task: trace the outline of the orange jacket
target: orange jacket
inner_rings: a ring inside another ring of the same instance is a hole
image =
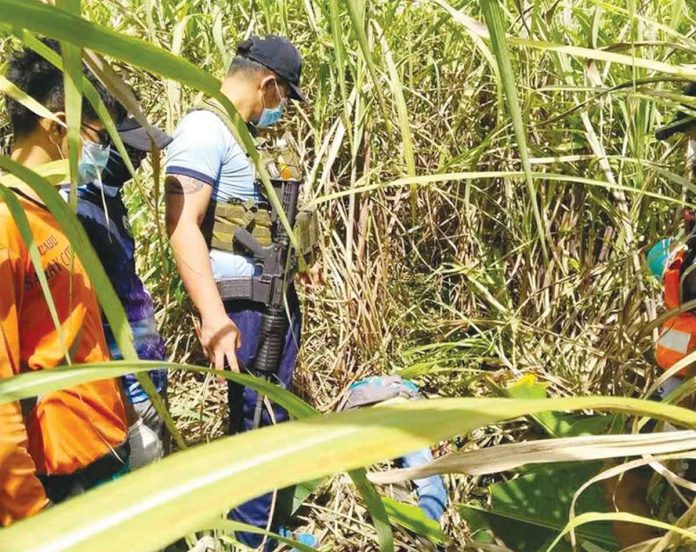
[[[696,314],[687,311],[678,314],[670,318],[662,325],[655,353],[657,364],[666,371],[696,349]],[[671,260],[663,276],[665,306],[670,310],[678,308],[682,303],[682,272],[685,255],[685,251],[680,251]],[[683,377],[686,370],[681,370],[678,375]]]
[[[127,438],[127,426],[123,401],[117,380],[108,379],[49,393],[38,398],[35,404],[25,403],[24,414],[19,402],[0,405],[0,526],[33,514],[48,503],[37,474],[70,474],[103,456]],[[23,372],[53,368],[67,363],[65,350],[55,326],[27,249],[5,204],[0,202],[0,361],[0,378],[7,378]],[[106,361],[109,357],[101,323],[99,308],[89,280],[78,259],[72,255],[69,243],[53,216],[42,205],[18,195],[27,215],[55,306],[66,347],[72,364]]]

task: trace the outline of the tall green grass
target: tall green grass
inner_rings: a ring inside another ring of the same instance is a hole
[[[650,323],[660,291],[641,267],[642,254],[656,239],[680,233],[677,207],[692,204],[693,183],[684,161],[684,143],[655,143],[651,131],[674,114],[682,80],[694,78],[692,19],[683,2],[620,3],[539,1],[528,6],[509,1],[349,2],[305,0],[222,3],[206,0],[180,2],[107,0],[62,2],[59,10],[32,0],[0,0],[4,54],[22,42],[35,45],[31,32],[63,40],[71,135],[75,138],[79,90],[89,97],[89,86],[76,80],[76,51],[90,49],[102,54],[137,91],[149,120],[171,129],[200,91],[214,96],[236,42],[250,32],[287,33],[305,54],[304,83],[313,102],[292,109],[291,129],[300,145],[309,178],[304,196],[319,207],[324,232],[323,259],[329,285],[305,298],[305,334],[298,391],[323,413],[335,409],[347,384],[366,374],[393,372],[415,376],[428,392],[448,397],[495,395],[506,382],[530,373],[547,384],[551,396],[602,394],[638,396],[648,391],[652,377]],[[380,434],[379,414],[356,413],[353,442],[323,466],[308,452],[281,479],[247,476],[245,491],[229,486],[209,506],[220,512],[251,492],[368,464],[440,438],[452,449],[469,442],[484,446],[511,438],[524,439],[535,430],[519,419],[502,426],[478,415],[492,412],[490,402],[471,402],[473,412],[453,409],[451,420],[419,419],[397,409],[394,424],[431,423],[415,441],[406,429],[395,442],[376,441],[374,450],[362,450],[361,438]],[[148,166],[128,192],[140,268],[156,299],[158,320],[174,362],[204,361],[192,331],[191,311],[158,225],[162,212],[159,172]],[[230,470],[240,467],[229,454],[241,441],[229,440],[192,450],[124,480],[122,490],[115,485],[0,534],[18,547],[40,534],[60,538],[59,526],[121,491],[134,499],[122,509],[139,508],[134,490],[149,477],[154,488],[164,488],[187,458],[203,463],[219,452]],[[189,371],[173,375],[172,406],[182,448],[218,429],[225,398],[208,380]],[[376,537],[384,551],[393,546],[384,505],[360,473],[355,476],[379,529],[363,537],[362,506],[338,500],[330,517],[318,500],[309,504],[310,527],[331,529],[331,546],[365,546]],[[38,188],[76,244],[124,350],[132,353],[126,323],[112,290],[66,207],[59,207],[47,183],[1,159],[0,163]],[[129,540],[146,550],[207,524],[159,527],[150,540],[141,540],[134,520]],[[455,503],[482,492],[477,478],[451,477],[448,482]],[[466,526],[453,508],[445,518],[445,532],[456,542],[468,542]],[[286,434],[280,429],[245,437],[266,451]],[[347,491],[341,479],[332,479],[318,493],[340,498]],[[99,536],[96,525],[79,520],[94,549],[115,525]],[[395,545],[413,546],[414,536],[398,529]],[[240,123],[237,136],[254,155],[246,130]],[[317,419],[314,425],[334,429],[332,418]],[[21,94],[0,81],[1,88],[18,98]],[[152,509],[152,520],[165,510]]]

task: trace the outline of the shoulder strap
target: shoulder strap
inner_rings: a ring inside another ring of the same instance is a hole
[[[188,112],[200,110],[208,111],[213,113],[221,120],[234,136],[236,132],[236,130],[226,110],[218,100],[211,98],[204,98],[195,104]],[[247,130],[249,131],[253,138],[257,139],[257,132],[253,125],[247,124]]]
[[[48,211],[48,208],[44,204],[15,187],[9,186],[8,189],[25,200],[44,210]]]
[[[234,135],[234,128],[227,112],[219,101],[212,98],[204,98],[190,109],[189,112],[202,110],[211,112],[217,116]]]

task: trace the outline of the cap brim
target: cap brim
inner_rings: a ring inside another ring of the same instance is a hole
[[[173,138],[161,130],[156,127],[152,126],[147,130],[142,127],[134,118],[130,118],[119,126],[119,134],[124,144],[141,151],[149,152],[152,148],[152,142],[159,149],[163,149],[170,144]]]
[[[657,140],[665,140],[667,139],[676,133],[683,132],[696,121],[696,118],[691,116],[681,117],[679,116],[667,125],[658,128],[655,132],[655,136]]]
[[[288,83],[290,90],[290,97],[295,100],[305,103],[309,103],[307,98],[299,87],[291,82]]]

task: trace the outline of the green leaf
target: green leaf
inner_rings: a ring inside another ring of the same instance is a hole
[[[578,463],[544,466],[526,470],[516,479],[496,483],[490,487],[491,507],[487,510],[474,505],[466,505],[461,509],[468,518],[472,510],[476,511],[471,520],[485,522],[479,528],[485,527],[516,552],[536,552],[548,545],[567,523],[572,498],[581,485],[596,474],[601,468],[601,463],[597,462]],[[603,524],[578,533],[580,545],[584,539],[616,551],[617,546],[610,526]],[[594,486],[592,494],[583,495],[583,500],[579,507],[582,512],[608,509],[602,490]]]
[[[33,517],[0,531],[0,549],[4,552],[18,552],[78,550],[82,552],[101,551],[118,541],[120,548],[135,552],[153,550],[197,529],[225,510],[269,491],[345,470],[351,470],[406,453],[479,427],[549,410],[599,409],[658,416],[682,425],[696,427],[696,412],[674,406],[634,399],[603,397],[584,397],[540,400],[489,399],[449,399],[410,401],[404,404],[383,406],[293,421],[226,438],[180,452]]]
[[[364,59],[373,84],[374,93],[378,99],[385,123],[391,129],[389,116],[381,89],[381,85],[367,35],[365,17],[365,10],[368,8],[362,0],[347,0],[346,5],[351,23],[362,55]]]
[[[296,485],[293,498],[291,514],[295,514],[304,504],[309,496],[322,484],[323,480],[319,479],[302,482]]]
[[[143,374],[150,370],[159,368],[178,369],[201,373],[213,374],[244,385],[261,393],[290,412],[295,417],[301,419],[319,415],[318,411],[295,395],[288,391],[263,379],[248,375],[190,365],[155,361],[140,361],[125,360],[106,363],[84,364],[73,367],[60,367],[49,370],[24,373],[6,380],[0,380],[0,404],[15,401],[91,381],[113,377],[118,377],[128,373]],[[365,469],[354,469],[350,474],[372,517],[381,542],[388,543],[391,539],[391,530],[387,513],[376,489],[366,478]]]
[[[290,412],[293,416],[301,418],[319,415],[318,411],[292,393],[262,378],[232,372],[228,370],[217,370],[199,366],[159,361],[131,360],[122,360],[102,363],[93,363],[58,367],[48,370],[26,372],[8,379],[0,379],[0,404],[45,394],[54,391],[93,381],[117,377],[130,373],[138,374],[160,368],[181,370],[214,375],[242,384],[260,392]]]
[[[492,46],[498,65],[508,107],[517,141],[518,152],[521,160],[534,217],[537,226],[539,242],[545,259],[549,258],[546,243],[546,226],[540,212],[537,193],[532,180],[526,134],[526,128],[522,115],[522,109],[519,103],[513,70],[507,47],[506,38],[501,12],[497,0],[481,0],[482,9],[490,35]]]
[[[69,151],[68,156],[71,177],[70,204],[76,211],[77,203],[78,164],[81,147],[80,141],[82,113],[82,85],[83,81],[82,64],[82,52],[80,46],[75,46],[68,42],[61,42],[61,49],[63,64],[65,107]],[[57,0],[57,7],[79,17],[81,8],[81,0]]]
[[[114,123],[101,97],[92,83],[83,77],[82,82],[82,92],[88,100],[104,125],[111,139],[117,150],[122,157],[131,174],[136,173],[134,168]],[[56,67],[63,70],[63,65],[61,57],[30,33],[26,31],[20,33],[21,41],[28,47],[32,49],[41,55]]]
[[[61,122],[53,113],[40,103],[20,89],[5,77],[0,74],[0,92],[4,93],[40,117],[52,120],[56,122]]]
[[[445,535],[440,526],[440,524],[426,516],[420,507],[413,505],[399,502],[389,497],[383,497],[382,499],[390,519],[399,525],[423,537],[436,544],[444,544],[446,539]]]
[[[604,415],[592,416],[583,415],[577,416],[554,412],[545,412],[533,417],[548,434],[553,437],[571,437],[583,435],[595,435],[606,432],[616,421],[617,417]],[[547,397],[546,386],[536,381],[535,376],[527,375],[502,390],[505,395],[514,398],[537,399]]]
[[[381,497],[374,486],[367,480],[365,469],[355,469],[348,472],[362,497],[371,515],[372,521],[376,530],[381,552],[390,552],[394,549],[392,529],[387,511]]]

